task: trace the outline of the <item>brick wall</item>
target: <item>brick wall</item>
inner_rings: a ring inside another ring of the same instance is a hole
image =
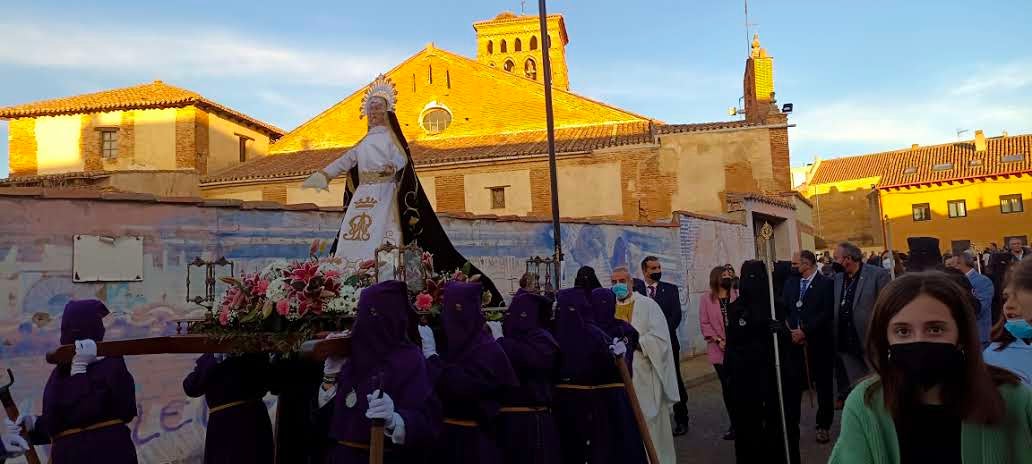
[[[791,174],[790,157],[788,135],[788,127],[782,128],[770,129],[770,153],[775,187],[777,192],[786,192],[791,190]],[[767,124],[787,124],[787,115],[783,114],[773,114],[768,117]]]
[[[194,112],[194,138],[195,168],[199,173],[203,175],[207,174],[208,159],[210,152],[209,142],[210,140],[209,131],[208,112],[199,109]]]
[[[80,153],[83,158],[85,171],[94,171],[103,170],[102,153],[102,148],[101,144],[102,136],[101,132],[97,130],[94,119],[94,115],[90,114],[81,114]]]
[[[133,111],[123,111],[121,115],[121,119],[119,127],[118,144],[118,158],[132,164],[135,156],[135,130],[134,115]]]
[[[197,135],[194,118],[197,109],[191,106],[190,107],[180,108],[176,110],[175,135],[175,166],[179,169],[196,167],[197,152],[195,148]]]
[[[436,202],[438,210],[442,212],[446,212],[461,213],[466,211],[465,206],[464,181],[463,177],[460,173],[459,175],[445,175],[435,176],[436,194]]]
[[[9,169],[11,177],[20,176],[29,176],[37,174],[37,148],[35,136],[35,120],[31,118],[21,118],[8,121],[9,139]]]
[[[287,203],[287,193],[285,184],[279,184],[281,185],[265,186],[262,189],[262,201],[271,201],[283,204]]]
[[[877,221],[871,218],[870,204],[867,195],[872,191],[868,188],[860,188],[848,191],[841,191],[833,187],[828,192],[811,197],[810,201],[814,203],[814,225],[818,236],[829,243],[835,243],[843,241],[850,241],[861,247],[876,246],[883,242],[881,229],[873,227]]]

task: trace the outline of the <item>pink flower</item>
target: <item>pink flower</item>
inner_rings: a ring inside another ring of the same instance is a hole
[[[433,296],[427,293],[423,292],[418,294],[416,298],[416,306],[418,310],[426,311],[430,309],[432,305],[434,300]]]
[[[219,313],[219,321],[222,326],[228,325],[230,313],[230,311],[228,307],[223,306]]]
[[[259,295],[264,295],[268,291],[269,281],[265,280],[259,280],[252,289],[252,293]]]
[[[276,310],[280,315],[285,316],[289,313],[289,300],[285,299],[276,303]]]
[[[312,278],[318,274],[318,264],[314,262],[306,262],[301,264],[293,270],[290,277],[295,281],[301,281],[307,284]]]
[[[363,261],[360,265],[360,270],[364,270],[371,269],[375,267],[375,260],[370,259],[370,260]]]
[[[452,280],[463,282],[467,281],[467,276],[461,271],[457,271],[452,275]]]
[[[316,256],[320,249],[321,241],[319,240],[315,240],[312,244],[310,248],[310,256]]]
[[[327,280],[329,280],[338,279],[341,275],[340,271],[334,270],[325,270],[323,273],[323,277]]]

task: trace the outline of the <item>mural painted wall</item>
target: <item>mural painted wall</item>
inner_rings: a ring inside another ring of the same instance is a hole
[[[224,256],[235,262],[237,272],[259,269],[273,259],[306,257],[313,239],[333,239],[342,213],[322,211],[257,210],[172,203],[0,196],[0,208],[6,216],[0,227],[0,368],[13,368],[18,382],[11,389],[21,411],[39,413],[42,387],[52,368],[42,359],[45,352],[57,345],[62,309],[69,299],[100,298],[113,312],[105,321],[108,340],[175,333],[175,319],[200,316],[204,310],[186,301],[188,263],[196,257],[213,258]],[[565,224],[562,230],[567,259],[562,282],[569,286],[579,265],[593,265],[604,282],[614,266],[630,262],[637,275],[637,263],[648,254],[659,255],[669,280],[682,288],[685,317],[680,330],[686,352],[700,352],[704,348],[698,332],[697,303],[710,267],[728,262],[738,265],[752,249],[748,232],[740,225],[682,215],[678,224],[662,226],[638,226],[595,224]],[[193,369],[194,355],[161,355],[126,359],[136,380],[139,415],[130,425],[141,463],[200,462],[207,414],[203,399],[186,398],[180,382]],[[455,245],[493,278],[505,294],[516,289],[516,280],[524,271],[527,256],[551,254],[551,226],[547,223],[441,218]],[[144,278],[142,282],[73,284],[72,279],[73,237],[77,234],[144,237]],[[203,293],[203,270],[193,268],[191,295]],[[270,411],[274,411],[275,396],[265,399]]]

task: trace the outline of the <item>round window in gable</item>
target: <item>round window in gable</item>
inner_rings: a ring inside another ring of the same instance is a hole
[[[444,131],[450,124],[453,118],[449,110],[439,106],[434,106],[424,110],[421,116],[421,125],[425,132],[430,135],[438,134]]]

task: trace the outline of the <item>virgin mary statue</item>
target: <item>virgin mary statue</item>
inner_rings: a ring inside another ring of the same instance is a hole
[[[344,196],[345,215],[331,253],[349,267],[372,258],[377,248],[386,243],[397,244],[415,244],[432,254],[435,268],[439,270],[461,269],[467,261],[453,246],[434,212],[416,175],[409,147],[394,111],[398,92],[393,83],[381,74],[370,86],[362,101],[362,116],[367,119],[368,132],[361,141],[323,169],[315,172],[303,184],[303,188],[327,190],[330,181],[344,173],[348,174],[348,186]],[[491,280],[484,275],[481,281],[492,297],[491,306],[500,304],[503,298]],[[474,267],[472,274],[482,274]]]

